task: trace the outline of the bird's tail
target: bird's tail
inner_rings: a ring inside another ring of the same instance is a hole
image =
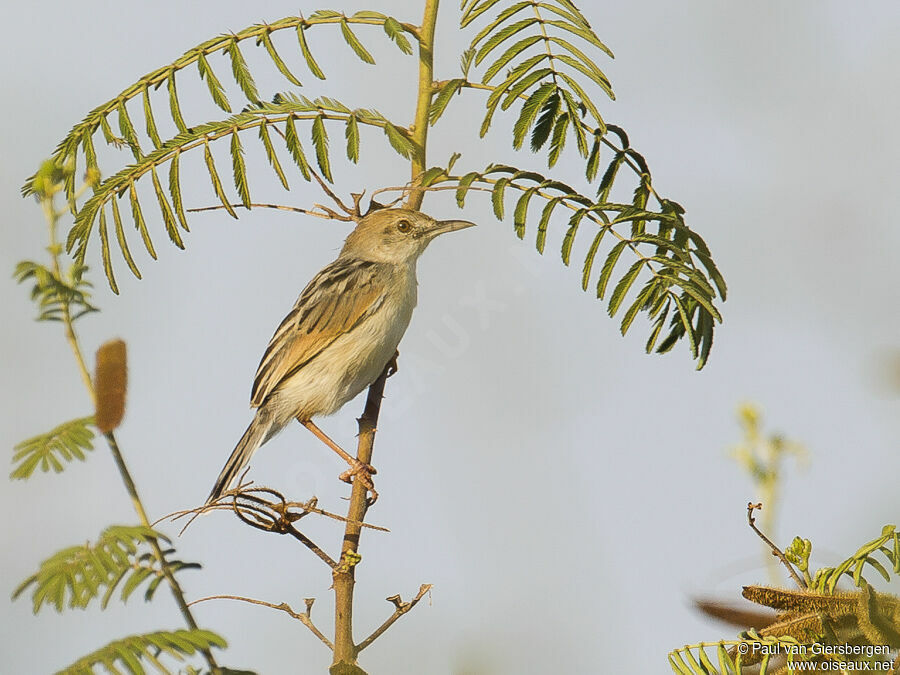
[[[239,476],[241,472],[249,462],[254,452],[263,444],[279,431],[269,415],[260,409],[236,446],[218,477],[205,504],[211,504],[222,496]]]

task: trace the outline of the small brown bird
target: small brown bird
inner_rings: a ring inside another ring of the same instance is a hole
[[[438,235],[474,226],[471,222],[459,220],[438,221],[418,211],[400,208],[377,210],[363,217],[347,238],[339,256],[312,278],[270,341],[257,370],[251,396],[251,406],[257,409],[255,417],[234,449],[208,497],[207,504],[217,501],[236,479],[255,451],[295,418],[349,463],[352,469],[341,476],[347,481],[354,474],[370,488],[372,468],[364,465],[340,448],[310,420],[316,416],[332,414],[375,381],[395,354],[417,303],[416,262],[429,243]]]

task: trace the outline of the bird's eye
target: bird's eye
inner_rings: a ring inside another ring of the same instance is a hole
[[[406,233],[410,231],[412,227],[410,222],[407,220],[400,220],[396,228],[402,233]]]

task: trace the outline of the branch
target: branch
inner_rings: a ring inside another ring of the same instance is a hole
[[[379,637],[395,622],[404,614],[411,610],[422,598],[432,588],[432,584],[422,584],[417,595],[409,602],[403,602],[399,595],[388,597],[386,600],[394,604],[395,610],[391,616],[368,637],[357,646],[357,651],[361,651],[367,647]]]
[[[191,602],[188,606],[203,602],[216,599],[230,599],[245,602],[283,611],[290,615],[291,617],[300,621],[331,650],[334,648],[331,642],[312,622],[310,614],[314,599],[309,597],[305,599],[307,609],[305,613],[301,614],[297,613],[286,603],[276,604],[241,596],[229,595],[215,595],[202,598]]]
[[[333,211],[319,212],[298,207],[294,207],[282,205],[261,203],[251,203],[248,207],[241,203],[232,203],[228,206],[235,208],[268,208],[282,210],[316,217],[326,219],[333,219],[348,222],[352,220],[351,218],[340,216]],[[202,212],[227,209],[224,205],[215,205],[217,206],[199,207],[186,209],[187,212]]]
[[[368,489],[360,480],[353,481],[341,556],[341,564],[333,570],[333,586],[335,593],[335,637],[334,664],[346,663],[355,665],[357,652],[352,635],[353,590],[355,583],[355,566],[361,558],[357,551],[361,529],[358,523],[363,522],[369,505],[367,498]],[[358,438],[357,459],[364,464],[371,464],[375,433],[386,380],[393,365],[393,360],[369,388],[364,411],[358,422],[359,433]]]
[[[762,540],[772,550],[772,554],[780,560],[787,570],[790,576],[800,589],[804,589],[808,588],[806,582],[798,575],[789,561],[782,551],[756,526],[753,514],[754,510],[762,509],[762,503],[755,504],[751,502],[748,503],[747,512],[748,522],[751,528]]]

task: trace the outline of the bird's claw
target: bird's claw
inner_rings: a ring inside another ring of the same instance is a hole
[[[339,479],[347,483],[352,483],[354,477],[362,483],[370,494],[367,498],[368,505],[370,506],[376,502],[378,498],[378,492],[375,490],[372,476],[378,472],[371,464],[364,463],[355,459],[352,467],[340,474]]]
[[[398,363],[399,351],[395,351],[394,355],[388,363],[386,367],[387,369],[387,373],[386,377],[389,378],[398,372]]]

